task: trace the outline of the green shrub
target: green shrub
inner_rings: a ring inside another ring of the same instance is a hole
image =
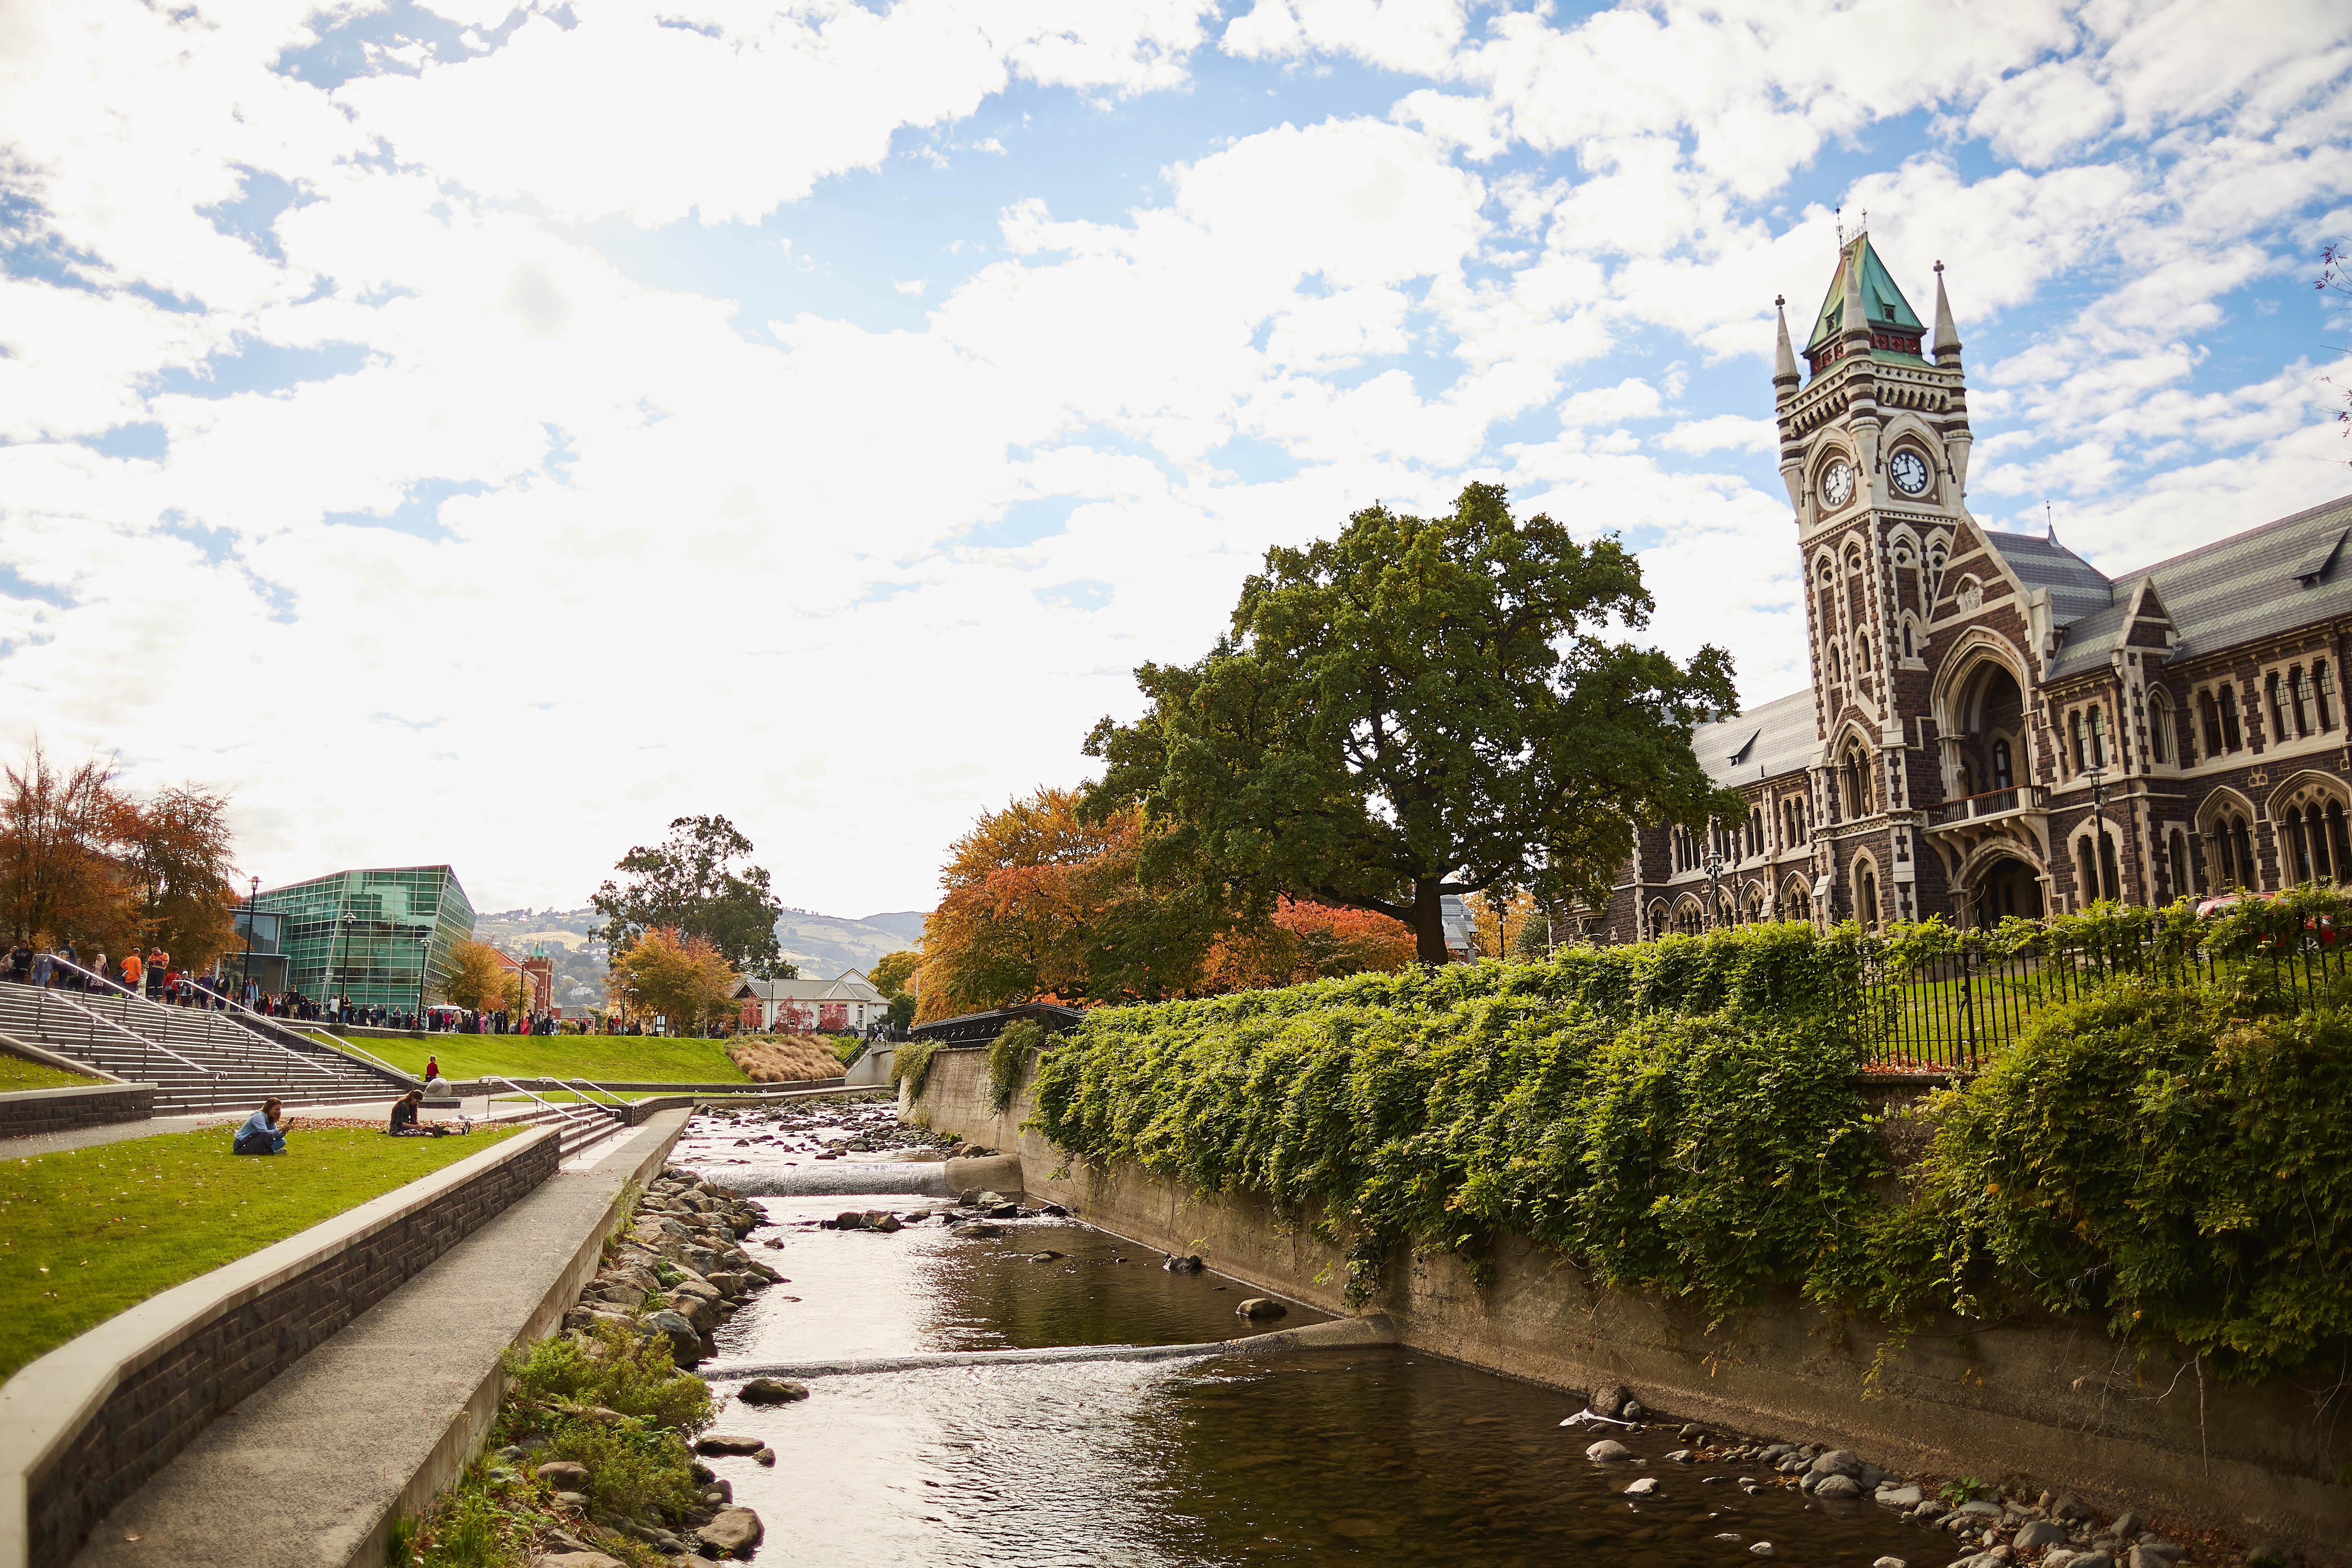
[[[988,1060],[992,1109],[998,1115],[1008,1113],[1023,1082],[1030,1052],[1043,1048],[1047,1039],[1041,1026],[1033,1019],[1020,1019],[1005,1026],[989,1044]]]
[[[552,1456],[579,1462],[588,1469],[587,1494],[596,1507],[626,1517],[640,1517],[657,1510],[675,1514],[695,1505],[698,1495],[691,1472],[693,1458],[680,1434],[639,1420],[595,1416],[561,1418],[554,1424],[548,1450]]]
[[[1852,944],[1811,943],[1767,927],[1758,936],[1660,943],[1664,955],[1579,949],[1558,965],[1462,967],[1359,976],[1274,992],[1095,1011],[1040,1062],[1034,1124],[1060,1147],[1097,1166],[1129,1162],[1206,1193],[1244,1189],[1267,1194],[1281,1216],[1353,1240],[1349,1299],[1364,1301],[1399,1244],[1458,1254],[1483,1281],[1493,1235],[1515,1228],[1581,1261],[1604,1281],[1690,1297],[1718,1319],[1773,1281],[1800,1281],[1830,1238],[1853,1222],[1870,1176],[1850,1031],[1822,1024],[1843,1002],[1814,968],[1843,966]],[[1700,1017],[1649,1012],[1639,1001],[1707,1007]]]
[[[1945,1310],[1979,1317],[2023,1306],[2104,1314],[2113,1333],[2158,1332],[2227,1378],[2249,1380],[2295,1367],[2352,1332],[2352,1146],[2341,1131],[2352,1097],[2352,1016],[2334,1007],[2264,1017],[2240,1017],[2246,996],[2228,989],[2155,988],[2129,978],[2047,1014],[1966,1091],[1938,1096],[1930,1113],[1937,1124],[1908,1209],[1883,1214],[1851,1264],[1826,1269],[1820,1288],[1902,1321]]]
[[[905,1083],[909,1094],[919,1094],[922,1091],[934,1057],[940,1048],[940,1043],[935,1037],[909,1040],[898,1045],[892,1053],[891,1076],[894,1083]]]
[[[509,1354],[507,1367],[516,1397],[534,1403],[601,1406],[691,1437],[707,1427],[715,1416],[709,1392],[703,1380],[676,1368],[667,1341],[639,1336],[610,1323],[599,1323],[583,1338],[563,1334],[540,1343],[525,1357]]]

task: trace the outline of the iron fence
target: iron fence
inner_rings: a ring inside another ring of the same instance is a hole
[[[2221,988],[2264,1009],[2297,1010],[2346,992],[2347,956],[2332,927],[2322,926],[2264,944],[2243,956],[2220,956],[2200,946],[2168,939],[2161,925],[2152,921],[2145,936],[2112,930],[2088,940],[2048,936],[2021,950],[2006,952],[1967,944],[1923,962],[1906,959],[1895,950],[1874,952],[1866,958],[1853,1022],[1875,1067],[1972,1071],[2023,1035],[2040,1014],[2126,977],[2176,988]]]

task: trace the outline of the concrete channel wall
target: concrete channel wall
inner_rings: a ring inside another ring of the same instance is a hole
[[[71,1558],[92,1525],[186,1448],[205,1427],[557,1171],[558,1134],[544,1128],[522,1134],[310,1229],[151,1298],[18,1371],[0,1390],[0,1568],[58,1568]]]
[[[2352,1563],[2352,1495],[2334,1480],[2352,1448],[2320,1399],[2335,1375],[2251,1386],[2221,1384],[2196,1364],[2112,1340],[2099,1322],[2042,1318],[1991,1323],[1948,1322],[1895,1343],[1879,1322],[1829,1312],[1787,1293],[1712,1330],[1696,1312],[1651,1295],[1600,1288],[1566,1259],[1517,1236],[1501,1239],[1492,1284],[1482,1291],[1450,1257],[1394,1259],[1385,1291],[1358,1310],[1343,1302],[1347,1249],[1277,1218],[1255,1194],[1197,1195],[1130,1166],[1092,1171],[1020,1126],[1033,1112],[1025,1090],[1006,1115],[992,1113],[984,1050],[942,1050],[932,1061],[922,1094],[900,1103],[916,1122],[1021,1157],[1029,1194],[1060,1202],[1095,1225],[1164,1252],[1198,1252],[1219,1271],[1335,1312],[1386,1312],[1406,1344],[1516,1378],[1579,1393],[1622,1383],[1662,1413],[1729,1429],[1849,1448],[1890,1469],[1993,1480],[2031,1479],[2111,1508],[2156,1509],[2168,1518],[2299,1545],[2314,1563]]]

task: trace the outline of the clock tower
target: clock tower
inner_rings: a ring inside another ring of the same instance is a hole
[[[1957,542],[1974,529],[1964,505],[1970,438],[1958,342],[1937,263],[1933,340],[1864,233],[1841,246],[1836,272],[1806,338],[1801,375],[1782,303],[1774,376],[1781,469],[1797,523],[1806,601],[1817,747],[1809,768],[1814,816],[1812,904],[1833,919],[1855,918],[1868,927],[1922,915],[1920,837],[1925,811],[1943,792],[1928,768],[1923,801],[1914,801],[1913,764],[1937,754],[1928,728],[1928,629]]]

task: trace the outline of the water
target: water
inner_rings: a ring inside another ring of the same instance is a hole
[[[1772,1541],[1778,1563],[1865,1566],[1883,1554],[1941,1563],[1957,1549],[1867,1503],[1814,1502],[1787,1489],[1744,1496],[1736,1479],[1758,1468],[1675,1464],[1675,1426],[1619,1437],[1645,1464],[1592,1465],[1581,1454],[1599,1434],[1558,1426],[1581,1401],[1402,1349],[1378,1347],[1191,1360],[955,1367],[812,1379],[810,1400],[764,1410],[726,1403],[717,1429],[761,1437],[781,1457],[772,1470],[743,1458],[709,1461],[769,1525],[761,1563],[922,1568],[1197,1568],[1212,1564],[1751,1564],[1750,1544]],[[929,1224],[890,1236],[813,1229],[805,1223],[855,1206],[915,1213],[926,1205],[902,1197],[760,1200],[781,1225],[754,1238],[755,1252],[788,1276],[719,1331],[721,1361],[786,1361],[1061,1344],[1200,1343],[1249,1332],[1232,1309],[1248,1288],[1216,1276],[1164,1273],[1157,1256],[1073,1222],[1019,1221],[999,1240],[961,1240]],[[683,1145],[680,1163],[733,1147],[730,1138]],[[1647,1475],[1664,1483],[1654,1498],[1627,1499],[1624,1486]],[[1050,1249],[1066,1257],[1035,1264],[1027,1256]],[[1319,1315],[1294,1307],[1286,1327]]]

